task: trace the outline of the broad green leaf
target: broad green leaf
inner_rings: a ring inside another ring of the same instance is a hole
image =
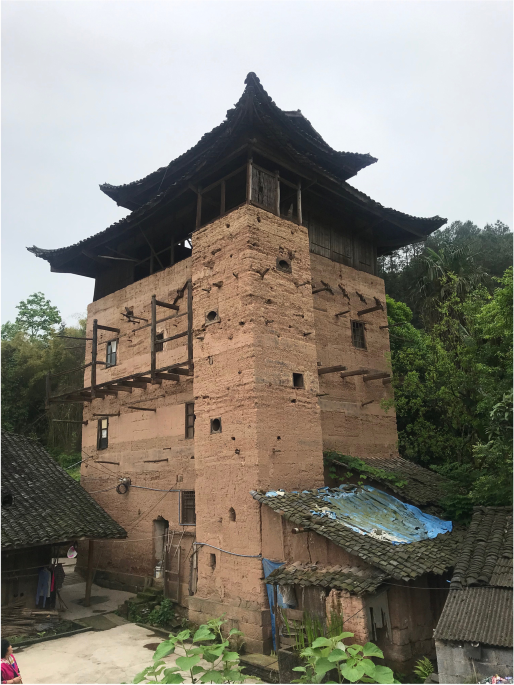
[[[318,676],[323,676],[327,672],[334,668],[334,663],[330,661],[326,657],[322,657],[315,663],[314,668],[315,671]]]
[[[345,651],[337,648],[330,653],[328,657],[327,657],[329,661],[334,662],[348,659],[348,656]]]
[[[187,629],[182,631],[175,636],[176,640],[183,641],[189,639],[191,635],[191,631]]]
[[[164,657],[174,652],[175,645],[170,643],[170,641],[163,641],[157,648],[153,656],[153,660],[159,660]]]
[[[198,674],[204,671],[206,669],[202,666],[197,665],[190,669],[193,676]]]
[[[204,673],[199,679],[201,683],[215,683],[219,684],[223,683],[223,676],[221,672],[216,670],[209,670]]]
[[[348,664],[344,664],[341,669],[342,676],[351,682],[355,682],[359,680],[364,674],[364,669],[361,662],[357,662],[354,666],[348,666]]]
[[[390,668],[376,664],[375,669],[373,676],[377,683],[387,684],[396,682],[395,681],[393,672]]]
[[[361,663],[363,668],[366,675],[372,678],[374,677],[374,674],[376,666],[373,661],[370,660],[372,659],[362,659],[360,663]]]
[[[225,661],[229,661],[233,662],[239,660],[239,656],[238,652],[225,652],[223,655],[222,660]]]
[[[202,625],[195,633],[193,638],[193,642],[212,640],[215,639],[215,635],[207,627]]]
[[[321,647],[330,646],[332,642],[328,639],[324,637],[319,637],[314,640],[314,641],[311,646],[314,649]]]
[[[166,675],[178,672],[180,671],[180,668],[176,667],[167,668],[164,672],[164,675]]]
[[[363,655],[366,656],[371,657],[384,658],[383,653],[375,644],[369,642],[364,645],[363,650]]]
[[[151,667],[147,667],[141,672],[137,674],[134,678],[132,682],[136,684],[142,682],[144,679],[146,675],[151,669]]]
[[[348,632],[344,632],[334,638],[336,640],[339,642],[350,637],[354,637],[354,633]]]
[[[359,645],[355,644],[347,647],[347,651],[353,656],[357,654],[358,653],[363,651],[363,647]]]
[[[176,660],[176,664],[181,670],[188,671],[200,661],[200,655],[195,655],[190,657],[178,657]]]
[[[165,684],[172,685],[178,685],[183,684],[184,680],[183,676],[178,673],[171,673],[167,675],[166,675],[164,679],[160,682]]]
[[[304,667],[295,667],[292,669],[293,671],[306,672],[306,668]]]
[[[236,629],[231,629],[229,633],[229,636],[236,635],[241,635],[244,634],[240,631]]]

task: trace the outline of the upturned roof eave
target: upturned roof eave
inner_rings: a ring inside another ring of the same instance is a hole
[[[132,210],[140,205],[142,197],[144,202],[151,199],[152,194],[156,194],[166,174],[170,181],[176,173],[194,161],[196,157],[206,153],[210,145],[231,126],[238,117],[242,116],[251,123],[253,114],[271,115],[276,123],[312,154],[319,157],[320,162],[328,165],[341,180],[347,180],[364,168],[379,160],[367,153],[353,153],[336,151],[328,145],[301,113],[285,112],[278,107],[264,89],[256,75],[250,72],[245,81],[246,87],[238,103],[227,113],[225,121],[204,135],[197,144],[168,164],[140,179],[126,184],[117,185],[106,183],[100,185],[100,190],[120,205]],[[295,122],[295,117],[301,117],[302,126]]]

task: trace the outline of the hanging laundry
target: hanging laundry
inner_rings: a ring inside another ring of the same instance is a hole
[[[36,606],[38,605],[40,596],[43,599],[43,609],[46,603],[46,599],[51,595],[49,591],[51,580],[51,573],[47,567],[42,567],[44,568],[40,568],[38,576],[38,582],[36,594]]]

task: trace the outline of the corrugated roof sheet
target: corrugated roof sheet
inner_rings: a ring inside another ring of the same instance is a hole
[[[492,646],[513,648],[513,593],[511,589],[487,587],[483,588],[469,588],[450,592],[433,637],[439,640],[475,642]]]
[[[469,529],[460,549],[452,580],[451,587],[457,589],[465,587],[488,585],[513,588],[512,562],[513,557],[512,520],[512,507],[475,507]]]
[[[372,568],[362,570],[355,567],[347,567],[335,566],[325,567],[315,564],[304,564],[296,563],[282,566],[271,573],[266,579],[266,583],[282,585],[318,586],[338,590],[344,590],[357,594],[374,593],[387,577],[384,573]]]
[[[23,436],[2,431],[2,456],[1,463],[2,485],[2,496],[9,494],[13,497],[12,506],[2,506],[1,527],[1,549],[64,542],[84,537],[98,539],[125,538],[128,534],[115,520],[110,517],[79,483],[72,479],[37,442]]]
[[[332,541],[350,553],[361,558],[394,578],[408,581],[429,572],[440,575],[454,566],[458,547],[462,539],[462,532],[459,528],[450,533],[440,534],[435,537],[408,544],[394,545],[387,541],[357,532],[336,518],[316,515],[312,513],[316,508],[320,509],[328,504],[321,498],[327,494],[325,488],[320,491],[316,489],[310,491],[285,493],[277,497],[268,497],[265,492],[251,492],[254,499],[268,506],[295,524],[314,531]]]

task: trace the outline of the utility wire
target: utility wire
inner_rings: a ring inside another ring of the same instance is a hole
[[[193,542],[193,545],[198,546],[206,546],[228,554],[231,555],[240,557],[251,558],[257,558],[262,559],[262,555],[261,554],[257,555],[250,555],[240,554],[228,551],[214,546],[207,543],[197,542]]]

